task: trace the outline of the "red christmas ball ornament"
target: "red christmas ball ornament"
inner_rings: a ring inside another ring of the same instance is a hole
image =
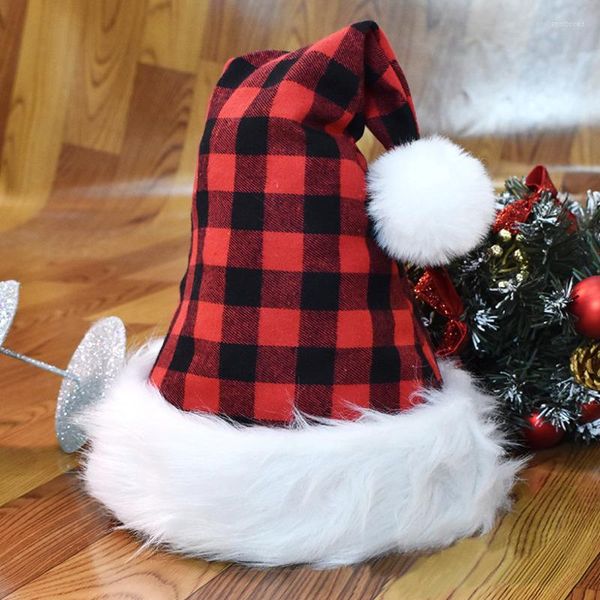
[[[593,401],[582,405],[581,410],[580,423],[589,423],[600,419],[600,401]]]
[[[522,429],[522,433],[528,444],[533,449],[542,449],[552,447],[560,443],[566,433],[542,418],[539,413],[533,413],[527,418],[528,426]]]
[[[600,274],[586,278],[574,286],[571,295],[571,300],[569,307],[571,314],[576,318],[574,326],[577,331],[584,336],[592,339],[596,339],[600,338]]]

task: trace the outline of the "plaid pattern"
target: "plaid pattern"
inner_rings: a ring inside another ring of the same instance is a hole
[[[229,60],[210,101],[206,128],[201,142],[192,216],[192,239],[188,269],[181,285],[181,301],[150,378],[169,402],[184,410],[197,410],[268,423],[288,423],[295,408],[307,414],[345,419],[357,416],[351,405],[395,412],[410,407],[409,394],[422,385],[439,386],[441,378],[430,342],[412,303],[412,294],[401,266],[387,257],[374,242],[365,208],[365,159],[354,144],[367,125],[387,148],[419,136],[408,86],[383,33],[374,22],[363,22],[344,29],[308,47],[292,52],[264,51]]]

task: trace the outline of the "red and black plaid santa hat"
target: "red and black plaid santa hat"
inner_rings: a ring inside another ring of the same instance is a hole
[[[420,139],[408,85],[383,32],[372,22],[357,23],[301,50],[256,52],[228,61],[210,101],[195,183],[189,264],[181,285],[181,298],[165,340],[151,343],[132,358],[108,396],[85,417],[91,444],[85,468],[88,489],[126,525],[151,540],[188,554],[267,565],[305,562],[323,565],[351,563],[385,551],[435,547],[491,527],[497,511],[505,506],[518,464],[504,457],[503,439],[493,422],[493,400],[475,387],[468,374],[449,362],[437,361],[414,304],[401,262],[436,266],[478,245],[494,218],[493,187],[480,162],[444,138]],[[369,167],[355,144],[367,126],[388,151]]]

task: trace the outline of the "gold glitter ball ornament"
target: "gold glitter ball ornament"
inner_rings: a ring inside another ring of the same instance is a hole
[[[502,249],[499,245],[495,244],[490,247],[490,251],[492,255],[498,257],[502,255],[503,254],[503,250]]]
[[[572,354],[570,358],[570,370],[576,382],[588,388],[596,391],[600,391],[600,341],[595,341],[588,344],[578,347]]]
[[[507,229],[502,228],[498,233],[498,237],[500,241],[505,243],[511,240],[512,238],[512,233]]]

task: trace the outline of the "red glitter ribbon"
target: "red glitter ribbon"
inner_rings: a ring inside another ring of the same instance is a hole
[[[464,311],[464,306],[446,270],[442,268],[427,268],[415,286],[414,291],[417,298],[430,306],[439,314],[448,319],[443,332],[440,346],[436,349],[436,354],[441,357],[457,354],[463,348],[468,336],[468,329],[466,325],[460,318]]]
[[[525,222],[529,217],[534,206],[539,200],[541,196],[544,192],[548,192],[555,197],[558,193],[552,181],[546,168],[542,165],[536,165],[526,178],[524,183],[531,189],[531,193],[524,198],[507,205],[497,216],[492,230],[496,233],[502,229],[506,229],[513,234],[518,233],[518,225]]]

